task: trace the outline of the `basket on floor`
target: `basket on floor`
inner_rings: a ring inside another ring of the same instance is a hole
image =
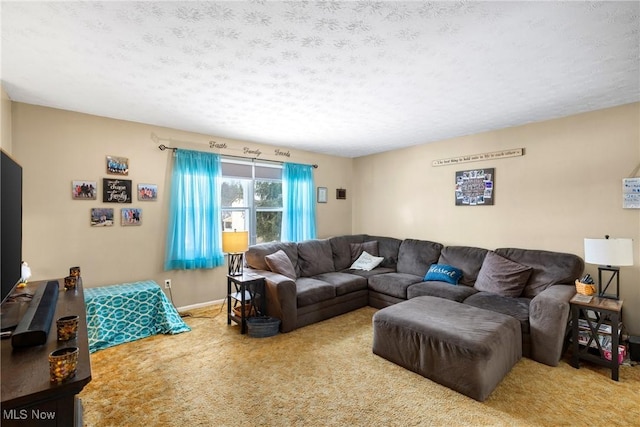
[[[245,304],[245,315],[246,317],[250,317],[255,315],[255,308],[250,304]],[[233,311],[236,316],[238,317],[242,317],[241,305],[237,305],[239,306],[233,307]]]
[[[594,284],[589,284],[583,283],[576,279],[575,284],[576,288],[576,292],[583,295],[587,295],[589,296],[595,294],[596,290]]]
[[[249,336],[258,338],[274,336],[279,332],[280,319],[272,317],[253,317],[248,319],[247,318],[247,322],[248,332]]]

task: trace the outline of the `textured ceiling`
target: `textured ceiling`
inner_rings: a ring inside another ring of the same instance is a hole
[[[589,111],[640,100],[640,2],[380,2],[376,1],[110,2],[2,2],[2,84],[12,100],[230,138],[351,157]]]

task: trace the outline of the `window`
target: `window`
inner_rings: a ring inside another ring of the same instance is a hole
[[[222,158],[221,198],[222,224],[223,231],[242,230],[249,231],[250,239],[250,244],[261,243],[281,240],[281,229],[283,205],[282,192],[282,166],[278,164],[273,164],[226,159]]]

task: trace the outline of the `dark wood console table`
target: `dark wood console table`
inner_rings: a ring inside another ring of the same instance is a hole
[[[87,335],[85,306],[82,283],[80,279],[75,290],[65,291],[62,279],[58,279],[60,290],[56,310],[46,344],[38,346],[14,349],[9,338],[1,341],[1,403],[2,417],[0,423],[3,427],[8,426],[82,426],[82,404],[76,396],[91,380],[91,369]],[[76,376],[59,385],[50,382],[48,356],[50,352],[66,346],[78,346],[79,353]],[[68,315],[78,315],[80,318],[77,339],[65,342],[57,342],[55,319]],[[29,291],[34,292],[40,286],[44,286],[48,281],[40,281],[27,284]]]

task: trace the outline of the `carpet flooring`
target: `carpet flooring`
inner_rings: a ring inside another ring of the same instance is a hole
[[[485,402],[480,403],[391,363],[372,353],[372,316],[376,310],[368,307],[287,333],[267,338],[254,338],[240,334],[238,325],[226,325],[226,310],[220,313],[220,305],[194,311],[185,320],[193,330],[179,335],[159,335],[92,353],[92,380],[80,394],[84,407],[84,425],[89,426],[491,426],[638,426],[640,421],[640,366],[621,366],[619,382],[611,381],[609,370],[585,362],[576,370],[564,359],[558,367],[549,367],[525,358],[518,362]]]

